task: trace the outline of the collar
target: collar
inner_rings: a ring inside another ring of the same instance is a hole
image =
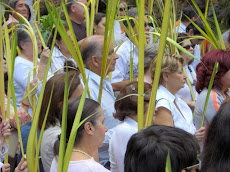
[[[129,125],[134,127],[137,128],[138,128],[138,123],[134,120],[131,118],[127,116],[126,116],[124,120],[125,122],[129,124]]]
[[[64,55],[62,53],[55,45],[53,51],[52,56],[53,56],[57,58],[63,58],[63,57],[67,60],[69,59]]]
[[[164,95],[163,99],[164,97],[170,101],[170,102],[174,102],[174,100],[177,100],[177,97],[175,96],[170,92],[162,85],[160,85],[159,88],[161,90],[165,93],[165,97]],[[167,96],[168,97],[166,97],[166,96]]]
[[[100,76],[95,73],[91,71],[86,68],[85,69],[86,78],[88,78],[93,81],[99,86],[100,86],[101,76]],[[108,75],[104,80],[103,87],[105,88],[109,81]]]

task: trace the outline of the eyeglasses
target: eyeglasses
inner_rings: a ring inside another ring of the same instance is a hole
[[[199,171],[201,167],[201,162],[198,158],[196,164],[185,168],[183,169],[187,172],[189,172],[193,169],[194,169],[198,172],[199,172]]]
[[[193,49],[195,46],[195,44],[190,44],[192,45],[187,45],[182,48],[186,48],[184,49],[188,50],[192,47]]]
[[[123,12],[121,11],[126,11],[130,8],[128,7],[120,7],[122,8],[119,8],[119,11]]]

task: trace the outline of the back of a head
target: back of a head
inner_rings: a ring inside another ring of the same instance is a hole
[[[62,102],[63,102],[64,96],[65,81],[66,73],[63,73],[55,75],[47,81],[45,88],[45,90],[42,102],[42,106],[40,114],[40,119],[38,123],[38,128],[41,129],[42,127],[43,122],[48,106],[50,98],[51,93],[53,92],[51,100],[49,114],[47,117],[46,125],[45,128],[47,128],[51,125],[56,125],[56,124],[58,120]],[[79,72],[75,71],[70,71],[68,74],[69,93],[68,97],[69,99],[76,89],[81,83],[80,84]]]
[[[199,146],[197,141],[195,137],[188,133],[180,129],[167,126],[153,125],[148,127],[137,133],[131,137],[128,143],[124,161],[125,167],[125,172],[150,172],[154,171],[159,172],[165,172],[166,158],[169,151],[170,155],[172,169],[172,172],[178,172],[187,167],[192,165],[196,162],[197,158],[197,154],[199,150]]]
[[[182,15],[181,21],[183,22],[187,21],[188,22],[189,21],[188,18],[192,19],[192,18],[197,16],[195,10],[192,6],[187,6],[183,8],[182,11],[183,14]]]
[[[136,81],[126,84],[121,90],[120,93],[117,97],[114,105],[116,110],[116,112],[113,116],[121,121],[123,121],[124,120],[126,116],[133,115],[137,115],[138,97],[138,82]],[[144,107],[149,103],[151,92],[151,85],[147,83],[144,83]],[[143,109],[146,110],[145,108]]]
[[[102,56],[102,51],[103,53],[102,47],[104,43],[104,36],[100,35],[91,35],[93,36],[86,37],[81,44],[80,49],[84,65],[88,64],[90,62],[90,58],[93,56],[100,57]]]
[[[230,152],[229,154],[230,146],[230,117],[229,113],[230,109],[230,99],[227,99],[220,107],[219,111],[217,113],[213,119],[209,127],[205,146],[204,154],[202,162],[202,166],[201,171],[204,172],[228,172],[230,168]]]
[[[217,62],[219,63],[218,67],[218,71],[215,76],[213,86],[214,86],[221,90],[222,88],[221,78],[230,68],[230,50],[222,50],[218,49],[220,50],[214,50],[210,52],[205,54],[206,55],[202,57],[201,63],[198,64],[196,68],[197,77],[196,90],[199,94],[203,89],[204,88],[208,88],[208,87],[212,73],[215,63]]]
[[[159,44],[157,43],[154,44],[150,43],[149,45],[148,43],[144,50],[144,71],[146,72],[150,67],[152,60],[157,57],[158,50],[159,48]]]
[[[194,23],[190,23],[186,28],[186,30],[187,34],[190,30],[191,28],[192,30],[194,35],[201,35],[200,31],[195,27],[196,26],[192,24]],[[205,32],[204,26],[202,22],[199,20],[195,21],[194,22],[201,30]]]

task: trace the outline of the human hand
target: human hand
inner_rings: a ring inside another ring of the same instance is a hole
[[[9,123],[9,120],[7,119],[5,120],[3,120],[0,126],[0,144],[2,145],[5,141],[5,137],[9,136],[10,135],[10,131],[11,127]]]
[[[50,51],[51,50],[47,47],[45,48],[44,48],[41,54],[40,59],[40,64],[45,65],[47,65],[49,57]]]
[[[6,165],[5,163],[2,167],[2,172],[10,172],[10,164],[8,162]]]
[[[17,167],[15,168],[15,172],[28,172],[28,168],[26,158],[26,154],[21,160]]]
[[[200,129],[195,132],[195,137],[196,137],[198,141],[203,141],[203,140],[205,136],[205,129],[206,128],[202,127]]]
[[[34,80],[30,82],[30,88],[31,90],[38,84],[37,79],[34,79]],[[34,95],[34,93],[35,95],[38,90],[38,88],[35,88],[30,94],[30,96]]]

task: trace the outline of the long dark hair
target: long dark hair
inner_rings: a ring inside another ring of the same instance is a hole
[[[229,113],[230,109],[230,99],[227,99],[221,106],[218,111],[210,125],[208,131],[205,147],[204,154],[202,162],[202,166],[201,171],[204,172],[225,172],[229,171],[230,167],[230,151],[229,153],[230,147],[230,117]]]

